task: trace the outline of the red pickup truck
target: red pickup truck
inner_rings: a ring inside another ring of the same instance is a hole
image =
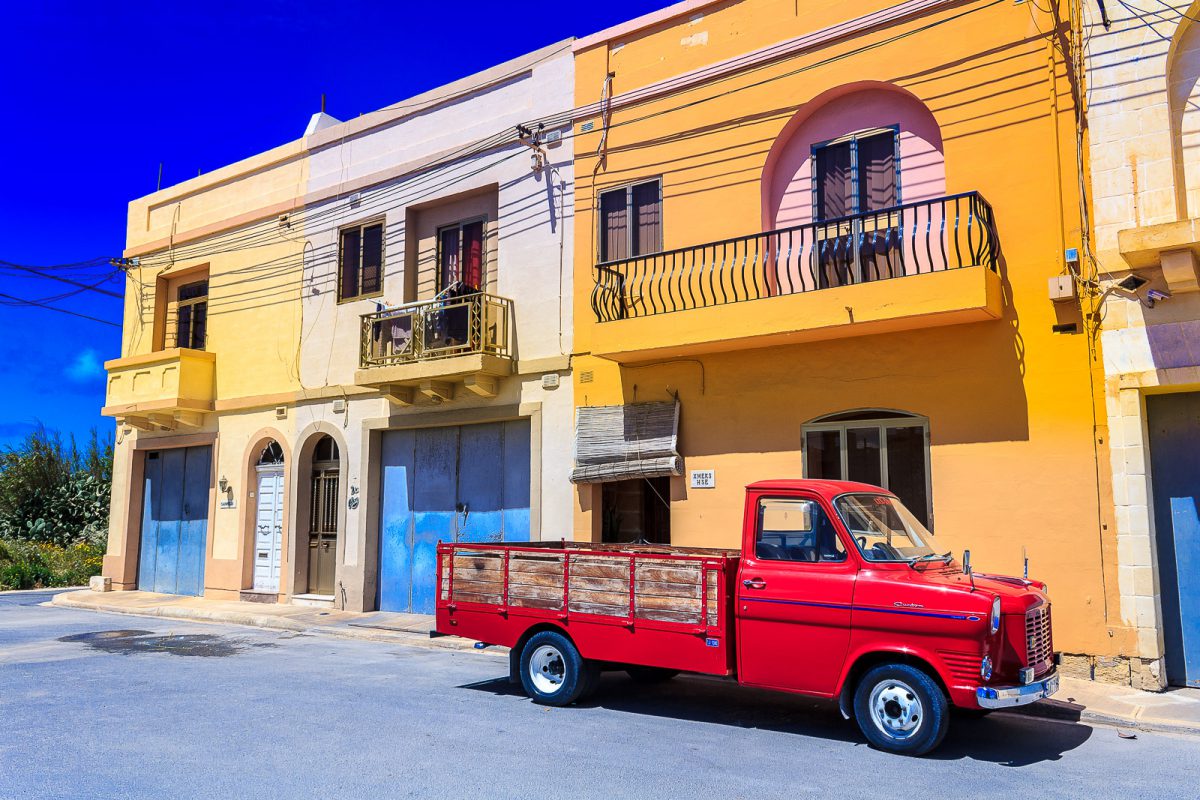
[[[746,685],[838,700],[843,715],[854,718],[872,746],[916,756],[936,748],[947,732],[951,705],[979,714],[1048,697],[1058,689],[1046,584],[1019,578],[977,574],[939,550],[933,536],[894,495],[871,485],[839,481],[773,480],[747,486],[741,551],[574,542],[510,545],[439,543],[436,631],[511,648],[510,674],[537,703],[567,706],[595,690],[603,669],[626,669],[636,681],[666,680],[682,671],[727,677]]]

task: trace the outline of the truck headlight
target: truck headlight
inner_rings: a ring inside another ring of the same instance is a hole
[[[1001,601],[998,595],[993,601],[990,618],[990,633],[994,635],[997,633],[1000,627],[1001,613]]]
[[[988,681],[991,679],[993,672],[993,663],[990,655],[985,655],[981,663],[980,673],[981,677],[984,681]]]

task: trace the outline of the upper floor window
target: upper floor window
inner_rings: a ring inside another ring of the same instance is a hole
[[[815,220],[829,220],[894,207],[900,203],[898,133],[896,128],[883,128],[856,133],[813,147]]]
[[[609,262],[656,252],[662,250],[662,196],[660,179],[655,179],[603,191],[599,197],[599,256],[601,262]]]
[[[437,235],[438,258],[437,287],[438,292],[460,281],[468,289],[480,291],[483,287],[484,275],[486,222],[483,218],[457,223],[439,228]]]
[[[803,427],[804,473],[806,478],[856,481],[882,487],[894,493],[923,525],[931,529],[928,423],[925,419],[901,412],[874,410],[863,410],[825,416]]]
[[[206,336],[208,289],[208,279],[179,285],[177,296],[175,347],[205,350]]]
[[[383,222],[375,222],[343,229],[340,234],[338,297],[339,301],[355,299],[379,294],[382,290],[384,229]]]

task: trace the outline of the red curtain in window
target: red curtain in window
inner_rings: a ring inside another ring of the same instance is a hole
[[[483,220],[462,225],[462,261],[461,280],[467,287],[478,290],[482,288],[483,280],[484,226]]]

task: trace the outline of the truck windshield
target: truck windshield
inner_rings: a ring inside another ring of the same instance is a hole
[[[935,554],[933,536],[896,497],[877,494],[846,494],[835,499],[833,504],[852,536],[863,557],[869,561],[910,561]]]

